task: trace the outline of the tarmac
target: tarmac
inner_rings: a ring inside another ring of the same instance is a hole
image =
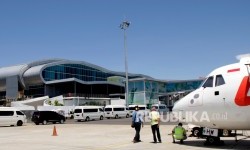
[[[79,150],[150,150],[154,149],[161,150],[190,150],[213,149],[250,149],[250,140],[243,136],[238,137],[239,141],[235,142],[235,137],[226,137],[221,139],[224,140],[225,144],[224,146],[204,146],[204,139],[198,139],[195,137],[190,137],[181,145],[178,140],[176,143],[172,143],[172,137],[170,134],[175,125],[161,125],[160,130],[162,138],[162,143],[156,143],[158,144],[151,143],[153,139],[150,125],[146,125],[142,128],[141,133],[141,138],[142,142],[138,143],[133,143],[132,140],[136,131],[128,125],[121,125],[99,124],[87,124],[83,122],[76,124],[62,124],[36,125],[29,123],[24,126],[20,127],[0,127],[0,149],[3,150],[5,149],[12,150]],[[58,136],[52,136],[55,131]]]

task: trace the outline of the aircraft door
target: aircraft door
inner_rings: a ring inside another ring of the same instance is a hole
[[[250,74],[250,64],[246,64],[246,66],[249,76]]]
[[[239,106],[249,106],[250,104],[250,59],[249,54],[245,54],[247,55],[240,55],[236,57],[240,60],[240,63],[245,65],[247,72],[247,74],[243,73],[245,72],[245,68],[240,67],[240,68],[235,69],[232,71],[239,71],[243,72],[240,74],[243,76],[240,82],[240,86],[238,87],[236,95],[234,99],[235,100],[235,104]]]
[[[217,104],[221,104],[222,101],[223,105],[225,105],[226,97],[224,90],[225,92],[225,83],[224,79],[222,75],[216,75],[215,80],[214,94],[215,98],[214,99],[218,102],[220,102]]]

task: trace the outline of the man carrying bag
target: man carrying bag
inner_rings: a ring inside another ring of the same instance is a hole
[[[135,110],[132,115],[132,120],[131,127],[134,128],[135,128],[136,134],[135,132],[135,136],[133,140],[134,143],[141,142],[140,137],[140,131],[142,126],[143,128],[143,122],[142,115],[139,111],[139,107],[137,106],[136,105]]]

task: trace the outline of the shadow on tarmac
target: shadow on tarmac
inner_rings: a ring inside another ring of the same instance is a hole
[[[237,142],[234,140],[224,140],[223,139],[224,143],[223,145],[204,145],[206,140],[204,139],[202,139],[198,141],[192,140],[194,141],[184,141],[184,143],[182,144],[178,141],[177,140],[175,144],[183,145],[192,147],[200,147],[204,148],[204,147],[212,149],[236,149],[249,150],[250,148],[250,140],[245,139],[247,138],[243,138],[237,141]]]

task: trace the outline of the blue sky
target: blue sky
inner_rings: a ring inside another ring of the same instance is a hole
[[[157,79],[195,79],[206,76],[211,71],[217,67],[228,64],[237,62],[235,55],[250,53],[250,0],[156,0],[152,1],[148,0],[129,0],[125,1],[117,0],[44,0],[40,1],[36,0],[0,0],[0,67],[29,62],[36,60],[52,58],[63,58],[73,60],[81,60],[98,65],[111,70],[118,71],[124,71],[124,63],[123,32],[118,26],[125,18],[132,23],[127,32],[128,62],[128,70],[132,73],[139,73],[151,76]]]

